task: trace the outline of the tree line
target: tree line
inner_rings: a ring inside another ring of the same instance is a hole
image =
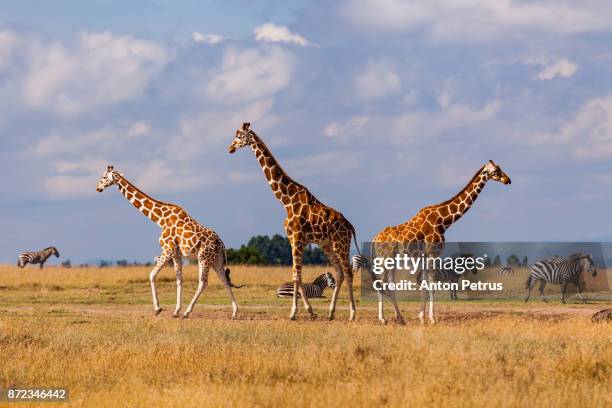
[[[253,237],[248,241],[246,245],[242,245],[239,249],[235,249],[231,248],[227,250],[227,259],[229,264],[264,265],[292,265],[292,256],[291,245],[288,238],[275,233],[272,237],[259,235]],[[322,265],[328,262],[322,250],[316,246],[311,244],[306,247],[303,257],[303,263],[313,265]]]

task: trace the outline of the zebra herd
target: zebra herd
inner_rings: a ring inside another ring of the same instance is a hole
[[[530,272],[525,283],[526,294],[525,303],[529,300],[531,292],[536,283],[540,282],[539,291],[542,301],[547,302],[544,292],[547,283],[561,285],[561,302],[564,303],[568,284],[572,284],[576,287],[581,301],[585,303],[586,301],[582,293],[584,289],[584,282],[583,273],[588,273],[595,277],[597,272],[591,255],[586,255],[578,252],[566,257],[553,256],[535,263],[530,267]],[[19,253],[17,267],[22,268],[29,264],[38,264],[40,269],[44,268],[44,264],[50,256],[60,257],[57,247],[51,246],[39,251],[25,252]],[[308,298],[321,298],[326,288],[334,289],[336,285],[335,279],[329,271],[315,278],[313,282],[304,284],[305,293]],[[435,280],[441,282],[448,282],[457,283],[464,276],[451,269],[442,269],[435,272]],[[352,260],[352,267],[354,271],[362,269],[368,271],[373,276],[369,259],[363,255],[355,255]],[[293,296],[294,286],[292,282],[285,282],[276,291],[277,296],[283,298]],[[502,266],[496,271],[499,276],[504,277],[515,274],[514,269],[510,266]],[[458,300],[456,290],[451,288],[450,293],[451,300]],[[417,281],[421,281],[422,277],[421,271],[417,277]],[[472,274],[476,274],[476,269],[471,269]],[[238,288],[242,286],[231,285]]]

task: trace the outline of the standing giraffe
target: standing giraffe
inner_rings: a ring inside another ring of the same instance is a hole
[[[213,231],[204,227],[191,217],[180,206],[155,200],[137,188],[121,174],[114,170],[112,166],[108,166],[98,183],[96,190],[101,192],[108,187],[116,184],[121,194],[146,216],[162,228],[162,233],[159,239],[162,250],[162,254],[156,258],[156,263],[150,274],[150,282],[156,316],[163,310],[159,304],[155,284],[155,277],[169,260],[173,260],[176,275],[177,295],[176,307],[172,317],[178,317],[182,306],[182,257],[197,256],[199,268],[199,280],[198,287],[192,300],[182,317],[188,317],[202,292],[208,285],[208,268],[213,268],[228,290],[233,309],[232,318],[236,317],[238,309],[232,290],[232,283],[229,277],[229,270],[226,266],[225,246],[217,234]]]
[[[506,185],[511,183],[510,178],[490,159],[484,166],[480,168],[465,187],[451,199],[439,204],[422,208],[418,213],[407,222],[396,226],[387,227],[378,233],[371,242],[377,257],[394,257],[395,251],[404,249],[412,256],[438,257],[444,247],[444,232],[468,211],[481,192],[488,180],[498,181]],[[404,324],[395,296],[394,291],[389,291],[389,296],[392,302],[396,317],[396,323]],[[434,310],[434,292],[429,290],[429,319],[431,323],[435,323]],[[382,293],[378,290],[379,310],[379,319],[383,324],[386,322],[384,318]],[[419,317],[423,324],[427,301],[425,295]],[[426,275],[430,284],[435,280],[435,272],[426,269]],[[393,280],[393,271],[390,276]]]
[[[350,305],[349,321],[353,321],[355,316],[355,303],[353,293],[353,274],[350,267],[349,254],[352,238],[357,246],[354,226],[340,213],[322,203],[305,187],[291,179],[282,168],[263,141],[250,128],[250,123],[245,123],[238,129],[228,151],[232,153],[245,146],[250,146],[254,153],[275,196],[284,205],[288,217],[284,220],[284,227],[292,247],[293,267],[293,283],[294,287],[290,317],[293,321],[296,317],[298,292],[301,296],[305,307],[312,319],[316,318],[304,289],[302,281],[302,259],[305,247],[311,242],[320,246],[337,273],[336,284],[332,297],[329,312],[329,320],[333,320],[339,292],[346,274]]]

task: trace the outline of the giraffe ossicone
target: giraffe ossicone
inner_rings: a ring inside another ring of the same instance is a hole
[[[232,291],[233,284],[230,279],[230,273],[226,265],[225,245],[217,233],[201,225],[183,209],[177,205],[156,200],[144,193],[122,175],[110,164],[97,183],[96,191],[101,192],[113,185],[117,186],[120,192],[130,203],[151,220],[161,227],[162,231],[159,241],[162,251],[161,255],[157,257],[155,265],[150,274],[150,281],[155,315],[164,310],[160,307],[155,284],[155,277],[169,260],[173,260],[176,276],[176,307],[172,316],[178,317],[182,307],[182,263],[183,257],[194,257],[198,260],[199,276],[198,287],[191,302],[182,317],[187,318],[192,311],[199,297],[208,284],[208,273],[210,268],[214,269],[228,290],[232,305],[232,318],[237,317],[238,307]]]
[[[319,245],[336,271],[336,282],[329,309],[329,320],[333,319],[340,289],[346,276],[349,295],[349,320],[353,321],[355,317],[355,304],[353,290],[353,273],[350,267],[349,253],[352,242],[358,247],[354,227],[341,213],[322,203],[304,186],[294,181],[279,164],[261,138],[251,130],[250,123],[245,122],[237,129],[233,140],[228,149],[229,153],[233,153],[239,148],[250,146],[275,196],[285,208],[287,216],[284,222],[284,227],[292,247],[294,288],[290,316],[292,320],[296,318],[298,293],[301,295],[305,308],[312,318],[316,318],[304,289],[302,281],[302,259],[305,247],[311,242]]]

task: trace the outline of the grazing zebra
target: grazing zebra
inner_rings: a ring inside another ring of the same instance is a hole
[[[327,272],[314,279],[313,283],[305,283],[303,284],[306,295],[309,298],[323,298],[323,292],[328,286],[333,290],[336,286],[336,282],[332,274]],[[277,290],[277,297],[293,297],[294,286],[293,282],[285,282]],[[298,297],[301,297],[300,293],[298,291]]]
[[[510,266],[504,266],[502,265],[497,272],[497,274],[503,277],[504,276],[508,276],[514,274],[514,271],[512,267]]]
[[[61,256],[58,251],[55,247],[52,246],[37,252],[24,252],[19,255],[17,265],[20,268],[24,268],[28,264],[39,264],[40,269],[43,269],[44,264],[50,256],[54,255],[57,257]]]
[[[568,283],[575,284],[582,302],[587,303],[582,294],[584,282],[580,280],[583,272],[591,273],[594,278],[597,274],[593,261],[590,255],[584,255],[580,253],[576,253],[567,258],[562,258],[555,256],[551,258],[537,262],[531,267],[531,272],[525,284],[528,293],[525,302],[529,300],[531,291],[537,281],[540,281],[539,291],[543,301],[547,302],[544,295],[544,289],[547,282],[562,285],[562,291],[561,302],[565,304],[565,295]]]

